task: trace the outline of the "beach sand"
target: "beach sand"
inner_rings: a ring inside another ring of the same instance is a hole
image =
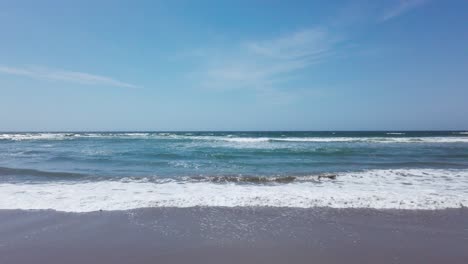
[[[0,210],[0,264],[36,263],[209,263],[400,263],[468,263],[468,209],[451,209],[430,211],[312,208],[314,209],[248,207],[230,208],[207,207],[203,208],[152,208],[121,211],[82,213],[68,213],[45,210],[34,211],[16,210]]]

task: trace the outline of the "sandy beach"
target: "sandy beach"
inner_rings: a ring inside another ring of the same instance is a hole
[[[66,213],[47,210],[28,211],[24,210],[0,210],[0,263],[6,264],[33,263],[346,263],[468,263],[468,209],[426,210],[392,210],[315,208],[307,209],[251,207],[235,208],[202,207],[198,208],[153,208],[122,211],[79,213]]]

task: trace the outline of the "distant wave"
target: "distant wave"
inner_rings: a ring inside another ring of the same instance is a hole
[[[184,181],[169,180],[157,182],[128,178],[117,180],[83,181],[49,181],[42,183],[28,183],[16,184],[5,182],[0,183],[0,209],[51,209],[63,211],[80,212],[101,210],[122,210],[145,207],[173,207],[218,206],[232,207],[243,206],[264,206],[308,208],[312,207],[426,209],[458,208],[468,205],[468,170],[428,169],[401,169],[389,170],[377,169],[365,171],[338,173],[335,179],[329,178],[309,181],[272,182],[271,184],[238,184],[227,178],[204,178],[200,180],[192,179]]]
[[[282,137],[284,138],[276,137],[232,137],[210,136],[193,136],[189,137],[180,137],[182,138],[196,140],[221,141],[237,143],[251,143],[274,142],[312,142],[321,143],[334,142],[379,143],[459,143],[468,142],[468,137]]]
[[[218,136],[218,135],[198,136],[191,133],[180,134],[172,133],[5,133],[0,135],[0,140],[10,140],[14,141],[33,140],[67,140],[93,138],[110,139],[154,139],[165,140],[163,139],[178,140],[209,141],[216,141],[236,143],[243,143],[247,144],[252,143],[279,142],[312,142],[321,143],[334,142],[379,143],[468,143],[468,137],[462,136],[442,136],[420,137],[393,137],[389,136],[381,137],[323,137],[316,136],[310,137],[242,137],[230,135]],[[390,132],[386,135],[403,135],[406,133],[397,133]],[[467,132],[460,132],[457,134],[465,135]]]
[[[335,142],[358,142],[381,143],[447,143],[464,142],[468,142],[468,137],[292,137],[278,138],[274,137],[266,138],[241,138],[243,137],[234,138],[212,137],[208,139],[214,140],[218,140],[223,141],[244,143],[267,142]]]
[[[143,138],[147,137],[151,135],[150,133],[5,133],[0,135],[0,140],[12,140],[16,141],[27,140],[68,140],[80,138]]]

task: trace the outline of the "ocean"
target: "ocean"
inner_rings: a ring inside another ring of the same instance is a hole
[[[188,207],[201,206],[246,207],[257,206],[307,208],[315,207],[397,209],[431,209],[458,208],[468,206],[468,133],[461,131],[408,131],[367,132],[110,132],[0,133],[0,209],[51,209],[70,212],[83,212],[103,210],[123,210],[148,207]]]

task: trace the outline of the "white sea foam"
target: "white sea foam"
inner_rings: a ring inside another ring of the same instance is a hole
[[[199,141],[216,141],[246,144],[269,142],[315,142],[319,143],[334,142],[390,143],[468,143],[468,137],[464,136],[424,137],[236,137],[232,135],[222,136],[213,135],[203,136],[196,136],[188,134],[162,133],[5,133],[0,135],[0,140],[11,140],[15,141],[30,140],[68,140],[80,138],[130,138],[153,139],[170,139],[174,140],[181,139]],[[389,135],[402,135],[405,133],[386,133]],[[459,134],[464,135],[466,132],[456,132]]]
[[[270,141],[271,139],[272,138],[264,137],[260,137],[256,138],[250,137],[226,137],[228,138],[218,137],[220,138],[215,138],[215,140],[219,140],[231,142],[247,143],[266,142]]]
[[[468,206],[468,170],[416,169],[398,169],[396,170],[374,170],[339,174],[336,180],[326,179],[319,182],[294,182],[286,184],[245,184],[227,183],[162,181],[157,183],[148,181],[127,179],[119,181],[75,182],[23,183],[24,184],[0,183],[0,209],[53,209],[62,211],[81,212],[102,210],[122,210],[145,207],[173,207],[218,206],[232,207],[239,206],[266,206],[307,208],[314,207],[353,208],[437,209]]]
[[[79,138],[142,138],[149,137],[151,133],[5,133],[0,135],[0,140],[11,140],[15,141],[32,140],[69,140]]]
[[[19,134],[8,133],[4,134],[0,134],[0,139],[7,140],[13,140],[17,141],[24,140],[52,140],[56,139],[58,140],[63,139],[65,138],[67,134],[63,133],[28,133],[24,134],[24,133]]]
[[[464,143],[464,142],[468,143],[468,137],[281,137],[283,138],[275,137],[230,137],[208,136],[203,137],[188,137],[191,139],[221,141],[241,143],[249,143],[272,142],[318,142],[316,143],[325,142],[351,142],[374,143]]]

